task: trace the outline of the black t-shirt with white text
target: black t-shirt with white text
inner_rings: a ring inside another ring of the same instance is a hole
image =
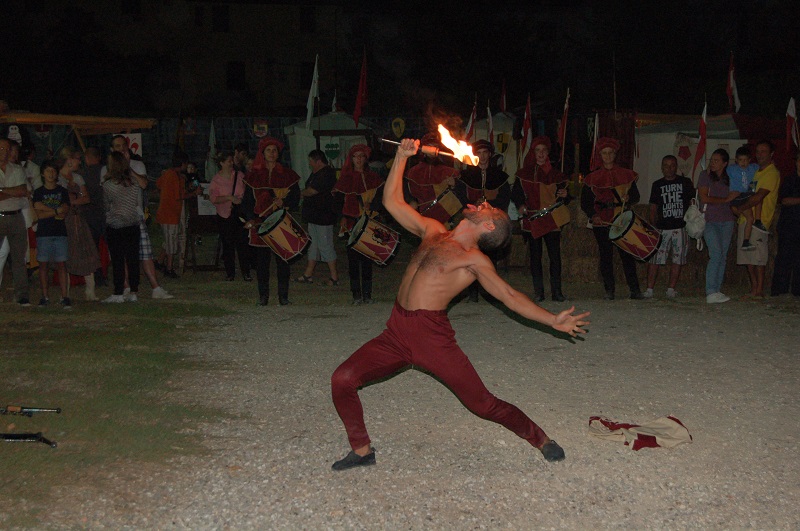
[[[683,176],[677,176],[670,181],[663,177],[652,184],[651,192],[649,203],[657,206],[656,212],[657,214],[655,224],[659,230],[671,230],[685,227],[684,216],[695,194],[695,190],[691,180]]]

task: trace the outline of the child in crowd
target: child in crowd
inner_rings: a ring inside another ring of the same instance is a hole
[[[38,217],[37,240],[37,259],[40,264],[39,273],[42,295],[38,307],[45,307],[49,304],[48,291],[49,264],[53,263],[57,269],[62,298],[61,303],[64,309],[71,310],[71,302],[68,296],[68,280],[66,266],[68,254],[67,231],[64,219],[70,207],[69,195],[67,189],[58,184],[58,167],[54,161],[45,161],[41,167],[41,174],[44,184],[33,192],[33,203]]]
[[[751,163],[750,152],[746,146],[742,146],[737,149],[735,156],[736,164],[729,164],[726,169],[730,182],[730,191],[741,194],[731,201],[731,206],[739,206],[748,200],[754,193],[754,177],[759,168],[758,164]],[[768,232],[761,221],[761,204],[743,212],[746,221],[742,250],[748,251],[757,249],[749,240],[751,236],[753,226],[760,230]]]

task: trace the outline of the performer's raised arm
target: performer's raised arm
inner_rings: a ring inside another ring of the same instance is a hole
[[[411,139],[403,139],[398,149],[384,188],[383,203],[389,213],[407,230],[422,238],[430,227],[434,227],[440,231],[446,230],[443,225],[434,219],[423,217],[406,202],[403,193],[403,176],[408,158],[416,154],[420,141]]]

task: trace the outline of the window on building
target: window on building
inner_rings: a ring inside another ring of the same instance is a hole
[[[204,6],[200,5],[199,6],[195,6],[194,11],[194,22],[196,27],[203,27],[205,15],[205,11]]]
[[[212,6],[212,31],[220,33],[226,33],[230,31],[230,20],[229,5],[222,5],[216,4]]]
[[[241,61],[229,61],[226,66],[226,70],[227,90],[242,91],[246,90],[245,67],[245,63]]]
[[[121,12],[126,15],[140,15],[142,12],[141,0],[121,0]]]
[[[300,14],[299,27],[301,33],[308,34],[313,34],[316,30],[316,7],[312,5],[304,5],[300,7]]]

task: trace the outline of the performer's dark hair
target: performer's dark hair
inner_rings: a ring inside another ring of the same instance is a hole
[[[735,158],[737,158],[741,156],[746,156],[750,157],[750,150],[748,146],[746,145],[745,145],[738,147],[735,153]]]
[[[327,158],[323,151],[315,149],[308,153],[308,157],[316,161],[321,162],[325,164],[329,164]]]
[[[669,159],[675,161],[677,164],[677,157],[676,157],[673,155],[667,155],[662,158],[662,165],[664,161]]]
[[[219,165],[227,159],[234,157],[234,152],[227,150],[221,150],[217,152],[215,159],[216,164]]]
[[[234,152],[243,152],[247,153],[249,152],[249,148],[248,144],[244,142],[241,142],[236,144],[234,148]]]
[[[492,211],[492,215],[491,220],[496,228],[492,231],[484,233],[478,238],[478,245],[480,249],[484,253],[506,247],[511,242],[512,225],[508,215],[503,211],[498,209]]]

